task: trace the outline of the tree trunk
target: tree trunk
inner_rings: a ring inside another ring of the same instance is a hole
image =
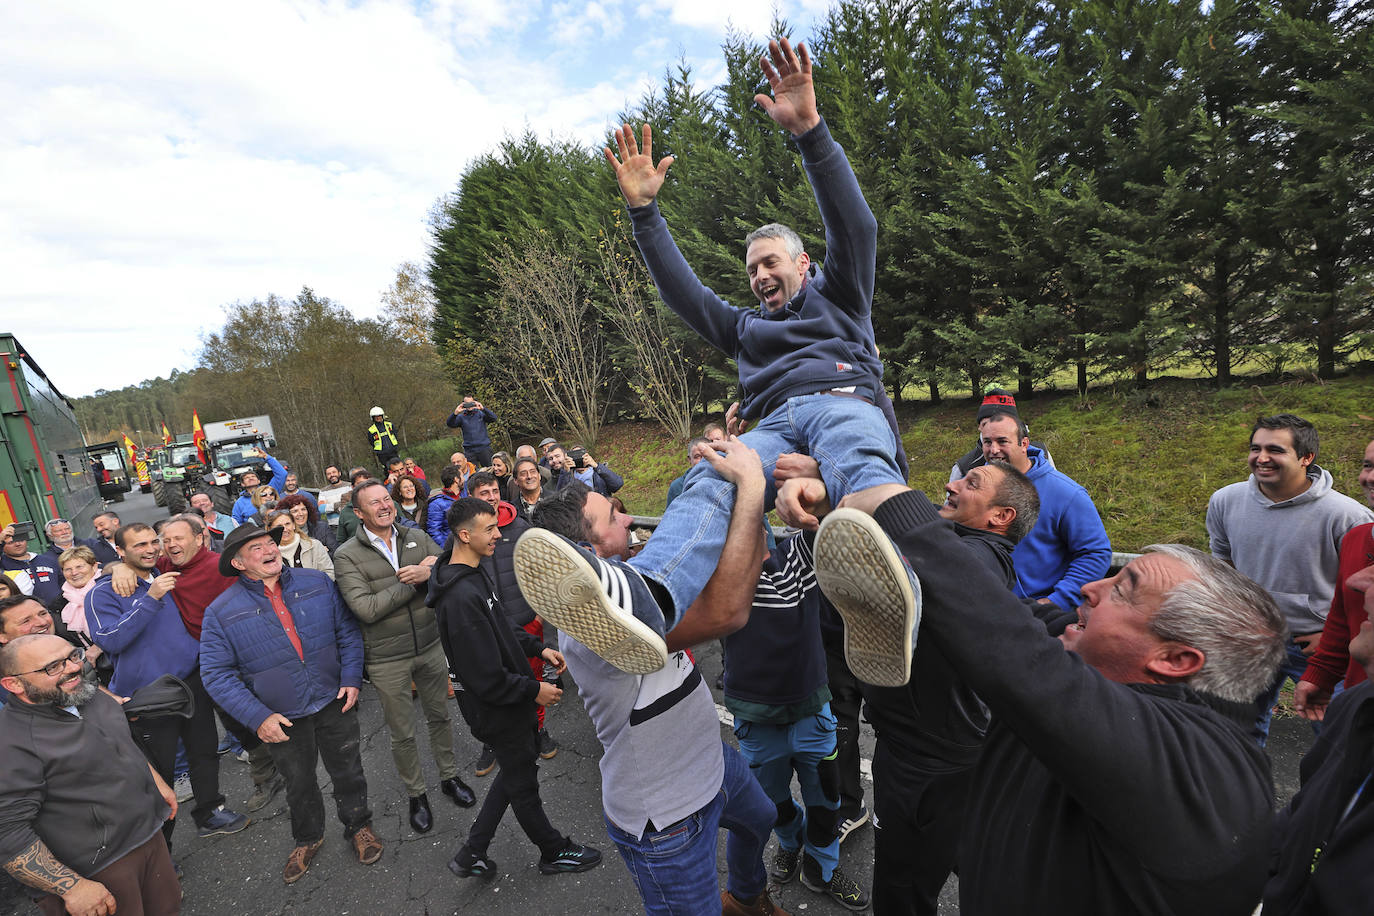
[[[1017,397],[1021,399],[1028,399],[1032,397],[1034,392],[1032,370],[1029,363],[1022,363],[1017,366],[1018,382],[1018,386]]]

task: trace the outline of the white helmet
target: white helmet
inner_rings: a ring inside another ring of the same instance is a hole
[[[370,412],[370,416],[384,416],[385,412],[382,408],[378,406],[374,406]]]

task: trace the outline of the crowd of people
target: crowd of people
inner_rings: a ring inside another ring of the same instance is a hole
[[[666,305],[739,364],[741,401],[688,445],[689,469],[669,487],[665,515],[646,541],[615,495],[624,479],[586,449],[554,440],[493,452],[490,408],[466,394],[447,421],[464,439],[431,486],[378,406],[367,430],[379,469],[328,467],[317,490],[264,452],[269,481],[250,473],[230,517],[197,493],[189,511],[151,526],[102,512],[84,539],[61,517],[46,521],[42,554],[26,525],[4,527],[0,607],[0,860],[46,913],[179,912],[181,890],[170,854],[179,756],[189,772],[191,815],[200,837],[245,831],[250,816],[285,791],[293,842],[281,874],[288,885],[307,874],[327,832],[317,764],[324,763],[345,839],[363,866],[381,858],[361,755],[358,700],[366,680],[379,703],[416,834],[435,826],[416,728],[422,720],[442,796],[477,813],[448,866],[461,879],[497,875],[488,847],[509,807],[547,875],[600,866],[602,853],[554,826],[541,797],[538,762],[559,752],[544,723],[572,676],[599,741],[604,828],[650,914],[786,915],[773,890],[792,880],[853,911],[933,915],[949,874],[958,872],[961,913],[1253,913],[1367,913],[1374,821],[1368,792],[1374,740],[1374,441],[1359,473],[1367,505],[1334,491],[1313,424],[1289,413],[1260,418],[1250,432],[1249,476],[1214,492],[1205,517],[1212,552],[1156,544],[1112,572],[1112,549],[1091,496],[1032,441],[1010,393],[990,390],[976,412],[977,448],[955,462],[939,505],[907,486],[908,468],[869,322],[877,229],[846,158],[817,113],[807,50],[772,42],[759,103],[796,141],[826,227],[826,270],[814,266],[794,231],[771,223],[746,239],[746,267],[759,308],[732,308],[701,285],[678,253],[655,201],[672,159],[653,160],[651,129],[620,128],[608,151],[642,253]],[[1294,704],[1319,733],[1296,797],[1277,815],[1265,742],[1273,701],[1286,678],[1295,681]],[[219,753],[228,741],[249,759],[255,791],[237,813],[219,792]],[[733,714],[735,743],[721,740],[715,700],[691,648],[719,638],[723,646],[722,704]],[[483,797],[464,779],[454,753],[453,706],[482,748],[474,776],[490,776]],[[871,813],[859,778],[859,711],[874,725]],[[841,844],[871,820],[874,862],[842,864]],[[718,830],[726,829],[724,889],[717,869]],[[765,514],[774,507],[788,529],[774,532]]]

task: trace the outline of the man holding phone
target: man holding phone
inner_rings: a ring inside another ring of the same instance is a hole
[[[560,445],[553,445],[548,452],[550,467],[555,476],[553,491],[559,491],[574,481],[580,482],[596,493],[609,498],[624,485],[623,478],[604,464],[597,462],[580,444],[567,451]]]
[[[461,429],[466,457],[478,468],[490,467],[492,460],[491,440],[486,424],[497,419],[495,413],[476,400],[469,394],[464,394],[462,400],[447,419],[446,424],[449,428]]]
[[[55,560],[47,554],[36,554],[29,550],[29,544],[35,533],[35,526],[31,521],[13,523],[0,530],[0,541],[3,545],[3,552],[0,556],[0,567],[15,580],[21,591],[32,596],[45,606],[61,595],[63,578]]]

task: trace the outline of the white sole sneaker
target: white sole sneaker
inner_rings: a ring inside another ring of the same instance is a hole
[[[885,532],[870,515],[849,507],[830,512],[823,520],[815,540],[814,559],[818,585],[843,618],[845,625],[845,658],[853,674],[859,680],[877,686],[900,686],[908,683],[915,628],[919,620],[919,587]]]
[[[543,618],[618,669],[633,674],[650,674],[663,668],[668,658],[664,640],[650,627],[634,617],[630,609],[618,607],[611,596],[626,604],[631,600],[629,577],[638,574],[624,571],[611,564],[599,563],[595,567],[567,540],[545,529],[532,528],[520,537],[514,552],[515,572],[523,597]],[[646,585],[638,581],[643,600],[652,601]]]

